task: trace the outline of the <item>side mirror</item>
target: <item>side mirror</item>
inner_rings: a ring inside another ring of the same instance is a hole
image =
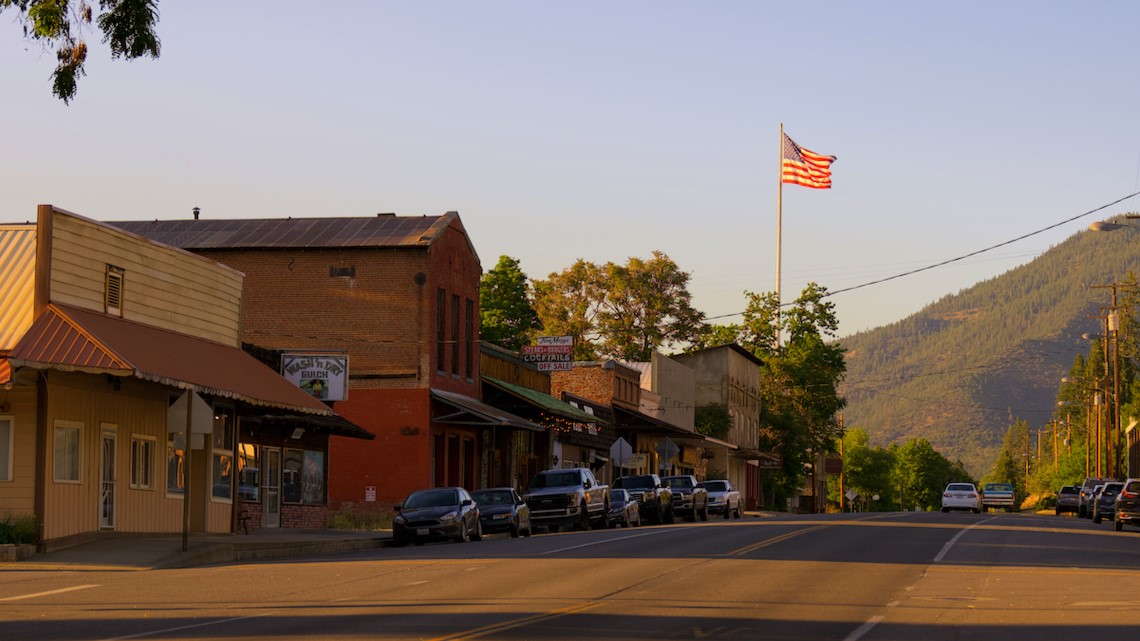
[[[583,487],[586,489],[591,489],[589,488],[593,487],[593,484],[589,479],[585,479],[583,483]]]

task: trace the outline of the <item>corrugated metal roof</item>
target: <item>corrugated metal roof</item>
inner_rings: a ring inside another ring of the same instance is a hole
[[[464,425],[474,427],[497,427],[521,429],[541,432],[546,431],[544,427],[505,411],[493,407],[473,398],[461,394],[432,388],[430,392],[431,397],[450,406],[458,412],[445,416],[433,416],[433,421],[449,424]]]
[[[35,275],[36,225],[6,225],[0,228],[0,349],[10,349],[29,327],[33,320]]]
[[[597,423],[601,421],[597,416],[590,414],[548,394],[502,381],[493,377],[481,376],[482,381],[517,397],[538,408],[574,421],[586,423]]]
[[[334,415],[332,410],[245,352],[237,348],[107,315],[53,303],[44,310],[8,356],[11,366],[131,376],[153,382],[221,397],[236,399],[256,405],[280,408],[309,414]]]
[[[107,224],[160,243],[189,250],[272,248],[365,248],[427,246],[458,216],[453,212],[438,216],[402,217],[383,215],[372,217],[334,218],[239,219],[164,220],[111,222]]]

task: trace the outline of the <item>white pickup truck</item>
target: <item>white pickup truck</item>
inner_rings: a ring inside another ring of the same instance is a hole
[[[592,523],[598,523],[600,527],[605,527],[610,503],[610,489],[608,485],[600,484],[588,468],[548,469],[537,474],[527,487],[524,498],[529,508],[532,525],[544,527],[551,532],[558,532],[561,527],[572,525],[580,529],[589,529]]]
[[[983,511],[1000,508],[1006,511],[1013,511],[1014,507],[1015,495],[1013,485],[1008,483],[986,483],[982,490],[982,507]]]

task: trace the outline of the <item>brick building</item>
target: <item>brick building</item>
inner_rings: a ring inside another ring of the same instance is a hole
[[[418,488],[451,485],[477,488],[488,482],[486,451],[492,431],[543,431],[542,427],[480,401],[478,332],[480,261],[456,212],[437,216],[401,217],[385,213],[374,217],[238,220],[183,220],[111,223],[124,229],[207,257],[244,272],[243,341],[287,355],[343,358],[347,369],[342,392],[321,385],[322,396],[339,414],[376,435],[371,443],[333,438],[328,456],[336,472],[328,481],[329,505],[349,503],[359,507],[387,509]]]

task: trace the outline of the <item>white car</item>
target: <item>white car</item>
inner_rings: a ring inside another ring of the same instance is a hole
[[[728,480],[709,480],[698,483],[698,487],[704,487],[708,493],[708,514],[723,514],[725,520],[733,516],[737,519],[741,518],[742,511],[740,494]]]
[[[977,513],[981,512],[981,496],[973,483],[949,483],[942,495],[941,512],[948,512],[952,510],[966,510]]]

